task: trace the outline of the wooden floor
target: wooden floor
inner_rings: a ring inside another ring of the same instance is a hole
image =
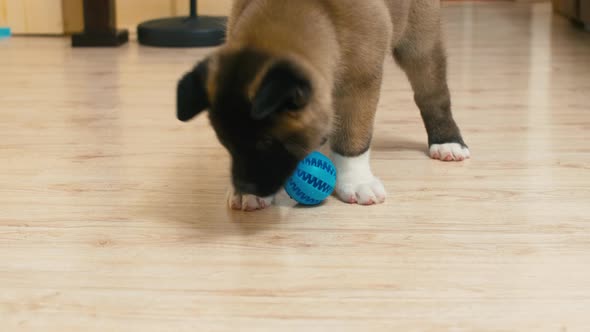
[[[426,157],[426,137],[406,79],[390,60],[388,64],[374,147],[374,167],[390,194],[386,204],[373,207],[349,206],[332,199],[324,206],[312,209],[277,207],[253,215],[228,211],[224,199],[228,181],[228,159],[204,117],[186,126],[174,118],[175,80],[208,50],[166,50],[140,47],[133,43],[120,49],[71,49],[66,38],[14,38],[0,42],[0,331],[17,331],[556,331],[590,331],[590,33],[574,30],[566,20],[552,16],[549,5],[477,4],[448,4],[446,10],[451,80],[456,117],[472,150],[472,159],[464,163],[440,163]]]

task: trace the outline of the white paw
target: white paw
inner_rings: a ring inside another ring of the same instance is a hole
[[[235,210],[248,211],[252,211],[261,210],[271,206],[272,205],[273,197],[269,197],[263,198],[252,195],[247,194],[241,195],[243,194],[237,193],[233,188],[229,190],[227,199],[228,201],[229,208]]]
[[[430,146],[430,158],[445,161],[462,161],[470,158],[470,152],[468,148],[464,147],[460,144],[456,143],[447,143],[443,144],[434,144]]]
[[[339,198],[343,201],[350,204],[371,205],[380,204],[384,202],[386,198],[386,192],[384,186],[378,178],[374,177],[371,182],[357,182],[353,181],[347,182],[339,181],[336,188],[336,192]]]
[[[343,201],[350,204],[371,205],[383,203],[386,198],[386,191],[381,181],[372,174],[369,163],[369,157],[370,153],[368,152],[360,156],[350,158],[333,153],[333,159],[338,171],[338,176],[336,188],[335,188],[337,196]]]

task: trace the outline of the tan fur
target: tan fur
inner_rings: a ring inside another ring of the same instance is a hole
[[[227,29],[227,42],[178,82],[178,118],[185,122],[209,107],[210,119],[221,142],[232,154],[232,182],[237,191],[262,196],[276,193],[303,158],[329,140],[331,149],[345,163],[353,157],[364,155],[370,148],[376,111],[382,83],[384,62],[391,54],[405,72],[412,86],[416,103],[420,110],[426,129],[432,158],[448,161],[468,159],[468,149],[452,116],[450,94],[447,86],[445,49],[441,35],[440,2],[435,0],[235,0]],[[466,154],[456,156],[442,153],[441,148],[449,144],[459,145]],[[341,185],[361,189],[378,182],[352,184],[359,179]],[[369,186],[373,193],[384,191]],[[348,192],[339,192],[348,201]]]
[[[229,21],[227,43],[222,49],[239,49],[245,47],[253,47],[279,57],[292,59],[309,74],[314,86],[314,102],[308,107],[314,111],[295,116],[285,116],[284,121],[273,130],[276,134],[297,130],[310,131],[310,137],[322,131],[318,126],[328,127],[332,131],[331,143],[334,150],[345,155],[353,155],[361,153],[368,148],[372,135],[374,116],[379,99],[384,59],[401,45],[408,59],[419,58],[441,43],[439,13],[440,1],[428,0],[235,0]],[[411,75],[413,64],[406,61],[398,61],[409,75],[415,88],[420,86],[423,76]],[[263,74],[259,73],[250,86],[249,96],[253,96]],[[436,61],[445,61],[442,52]]]
[[[217,93],[217,73],[219,69],[219,62],[217,57],[212,57],[208,63],[208,73],[206,85],[207,89],[206,89],[209,101],[214,104]]]
[[[397,62],[406,72],[415,92],[415,96],[427,129],[430,144],[453,142],[464,144],[450,111],[450,97],[446,82],[446,59],[441,38],[440,3],[436,0],[235,0],[227,29],[227,42],[210,58],[208,87],[210,98],[214,98],[221,82],[215,82],[215,71],[224,64],[215,60],[220,57],[235,54],[244,49],[255,49],[269,56],[251,79],[243,93],[251,100],[256,96],[258,87],[274,61],[288,59],[304,72],[313,85],[313,98],[304,112],[282,114],[270,133],[285,142],[296,133],[307,138],[297,155],[312,152],[325,136],[329,136],[332,148],[337,153],[348,156],[358,155],[369,149],[380,91],[384,61],[388,55],[394,54]]]

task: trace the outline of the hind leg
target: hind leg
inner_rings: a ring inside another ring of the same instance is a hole
[[[446,68],[447,64],[443,45],[438,37],[431,45],[422,45],[416,41],[400,43],[394,50],[394,54],[396,61],[406,73],[414,91],[416,104],[419,108],[427,131],[430,157],[434,159],[445,161],[462,161],[470,157],[470,152],[462,137],[459,129],[452,116],[450,94],[447,84]]]

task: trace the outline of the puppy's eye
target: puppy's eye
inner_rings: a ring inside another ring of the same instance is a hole
[[[269,136],[265,136],[258,140],[256,147],[257,150],[267,150],[271,148],[273,144],[273,138]]]

